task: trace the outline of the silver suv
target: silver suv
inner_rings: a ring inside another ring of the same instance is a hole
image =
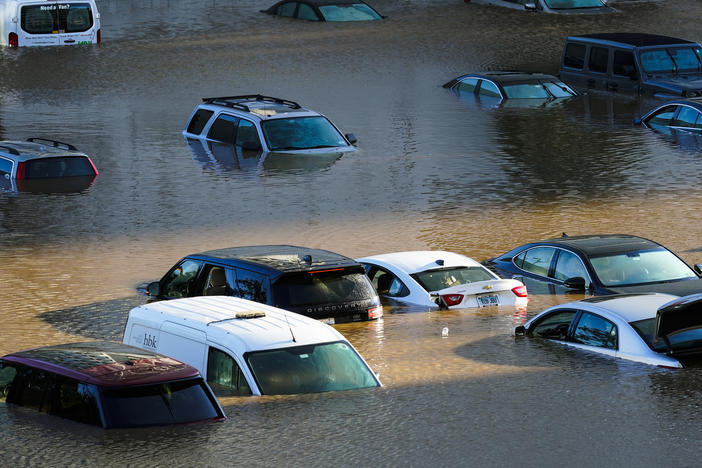
[[[196,107],[182,133],[188,139],[198,139],[202,141],[213,141],[232,145],[245,151],[279,152],[290,153],[321,153],[354,151],[353,145],[357,140],[353,134],[344,134],[326,117],[314,111],[302,107],[296,102],[263,95],[242,95],[238,96],[203,98],[203,103]]]

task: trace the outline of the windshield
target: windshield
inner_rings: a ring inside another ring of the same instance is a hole
[[[646,50],[639,53],[639,57],[643,70],[647,73],[653,74],[658,73],[684,73],[699,72],[702,68],[702,50],[698,47],[681,47],[674,48],[650,50]]]
[[[273,285],[276,306],[282,308],[318,304],[337,304],[372,299],[376,294],[366,275],[362,272],[343,270],[334,270],[336,271],[298,273],[284,276]]]
[[[376,20],[383,19],[371,8],[365,4],[357,3],[359,4],[326,5],[324,6],[319,6],[319,8],[326,21],[353,21]]]
[[[345,342],[338,342],[301,346],[248,353],[245,357],[258,384],[262,394],[284,394],[311,393],[372,387],[379,386],[370,370],[351,346]]]
[[[293,150],[347,146],[347,141],[326,118],[320,116],[310,117],[286,118],[266,120],[261,125],[265,139],[271,151]]]
[[[503,87],[507,98],[536,99],[542,99],[568,97],[575,95],[575,92],[564,84],[559,82],[548,82],[540,83],[526,83],[504,84]]]
[[[664,248],[650,250],[634,251],[621,254],[589,258],[591,263],[597,275],[604,286],[625,286],[629,285],[682,280],[697,278],[696,274],[685,263],[672,253]]]
[[[552,9],[569,9],[586,8],[601,7],[605,6],[601,0],[544,0],[547,6]]]
[[[211,398],[202,378],[140,386],[119,388],[102,388],[103,408],[108,427],[129,427],[185,423],[223,417],[216,404]]]
[[[493,280],[497,279],[484,267],[476,266],[470,267],[456,267],[450,268],[429,270],[422,272],[412,274],[411,277],[417,281],[424,289],[430,292],[444,289],[450,287],[480,281]]]

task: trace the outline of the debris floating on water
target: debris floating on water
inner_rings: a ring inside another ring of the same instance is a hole
[[[449,328],[447,327],[443,327],[441,331],[441,336],[443,337],[447,337],[449,333]]]

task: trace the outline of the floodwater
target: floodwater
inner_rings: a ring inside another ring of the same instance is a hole
[[[611,2],[622,11],[611,15],[561,17],[469,4],[456,0],[374,0],[387,21],[350,24],[319,24],[276,18],[257,12],[270,4],[251,0],[100,0],[102,45],[0,51],[0,138],[49,137],[72,143],[91,156],[101,173],[92,185],[67,194],[37,191],[0,194],[0,276],[1,354],[36,346],[93,338],[120,339],[127,310],[142,301],[133,291],[137,284],[157,278],[187,253],[236,245],[286,243],[324,248],[352,256],[411,249],[447,249],[484,260],[523,242],[561,234],[630,233],[658,240],[692,263],[702,261],[702,152],[631,123],[649,104],[630,97],[594,94],[547,106],[503,106],[457,98],[439,85],[472,70],[519,69],[556,73],[562,43],[567,34],[615,31],[642,31],[702,40],[699,23],[702,1]],[[384,388],[327,394],[222,400],[229,419],[224,423],[162,428],[105,431],[0,404],[0,465],[201,466],[245,465],[576,466],[691,466],[699,464],[702,369],[673,371],[593,356],[541,342],[513,338],[513,328],[547,306],[579,297],[533,295],[527,311],[504,308],[431,312],[389,306],[382,321],[337,325],[381,375]],[[190,112],[203,96],[261,93],[295,100],[330,117],[343,131],[357,134],[359,151],[323,160],[236,158],[231,154],[191,150],[180,134]]]

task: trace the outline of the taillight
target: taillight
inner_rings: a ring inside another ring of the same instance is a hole
[[[383,313],[382,305],[378,305],[378,306],[370,308],[367,311],[369,321],[370,319],[374,319],[382,317]]]
[[[88,158],[89,163],[91,164],[92,168],[94,171],[94,173],[96,176],[100,174],[99,173],[96,167],[90,158]]]
[[[18,47],[18,36],[16,33],[12,32],[10,32],[8,36],[8,43],[10,47]]]
[[[512,292],[518,297],[526,297],[528,296],[527,289],[525,285],[521,285],[511,289]]]
[[[446,295],[442,295],[441,297],[446,305],[448,307],[460,304],[463,300],[464,296],[460,294],[448,294]]]
[[[97,31],[96,40],[97,38],[97,40],[98,45],[101,41],[101,31],[99,28]]]
[[[18,164],[15,178],[18,179],[25,179],[25,163],[23,162],[19,162]]]

